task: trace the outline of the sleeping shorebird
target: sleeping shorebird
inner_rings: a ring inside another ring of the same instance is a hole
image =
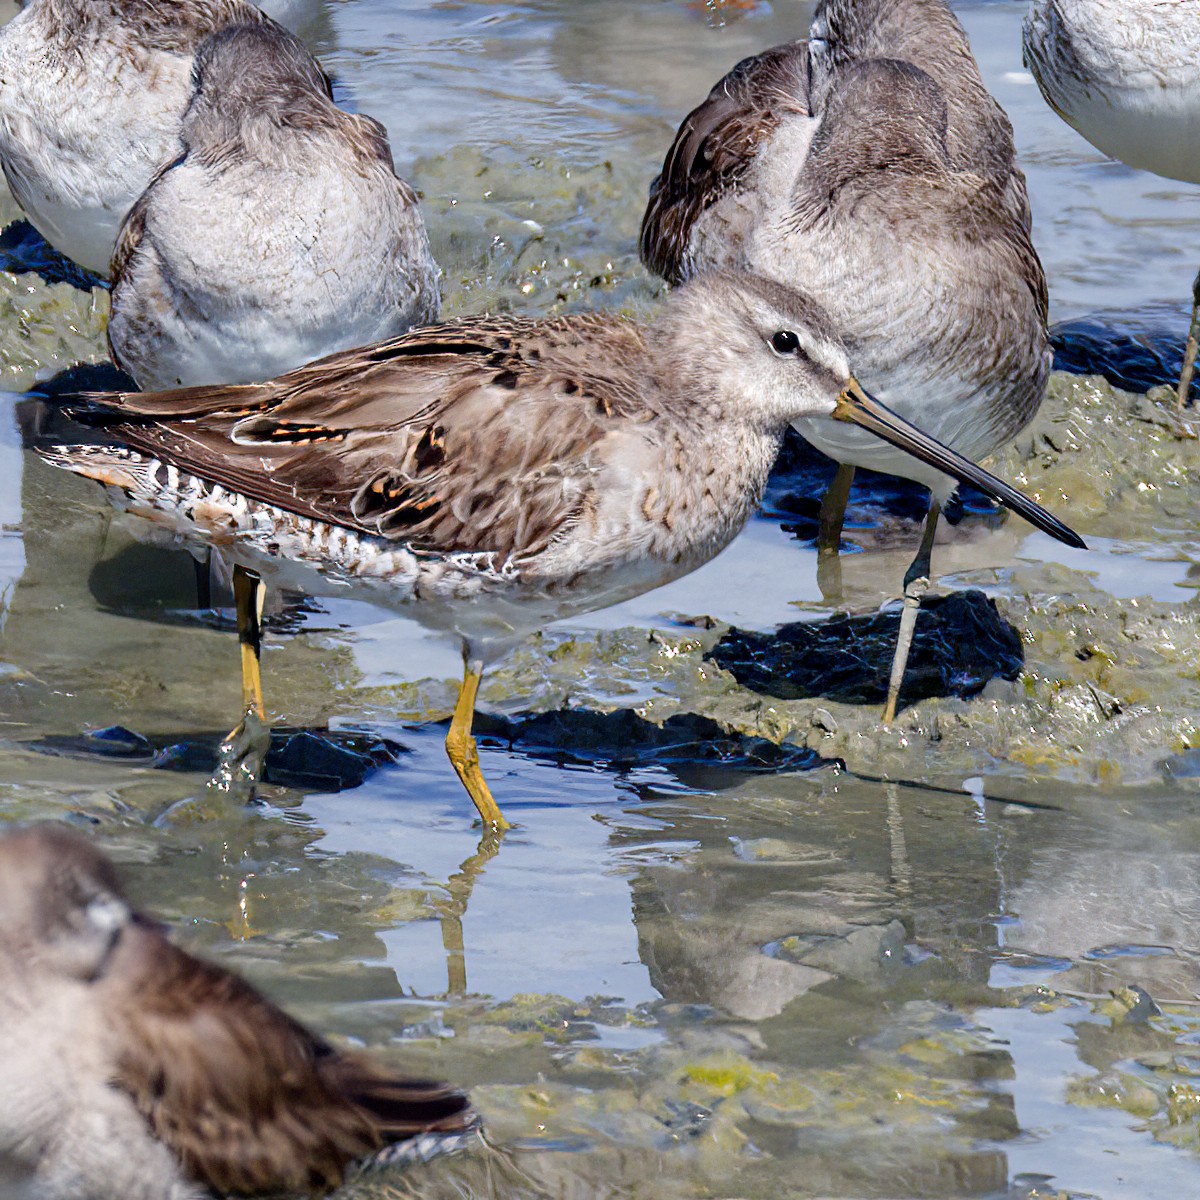
[[[120,226],[132,205],[160,167],[178,157],[180,121],[192,95],[191,60],[200,41],[226,24],[268,21],[260,9],[243,0],[34,0],[0,29],[0,164],[13,196],[42,236],[60,252],[99,276],[106,276]]]
[[[1034,503],[897,417],[858,387],[835,324],[812,300],[784,285],[750,276],[715,274],[676,291],[653,324],[641,324],[609,314],[575,314],[552,319],[480,318],[415,331],[389,342],[335,355],[264,384],[90,396],[71,406],[76,416],[104,427],[86,443],[41,446],[47,460],[105,484],[115,504],[234,558],[246,712],[262,718],[257,616],[261,606],[260,578],[317,594],[354,587],[462,640],[465,679],[446,741],[448,755],[489,830],[507,827],[480,771],[471,725],[482,670],[517,639],[557,619],[615,604],[690,572],[728,545],[757,506],[789,421],[855,424],[932,467],[975,484],[1054,536],[1076,546],[1080,539]]]
[[[130,907],[111,862],[81,835],[62,827],[38,826],[0,837],[0,1193],[37,1200],[196,1200],[217,1195],[322,1194],[335,1188],[360,1164],[418,1160],[475,1142],[477,1119],[465,1095],[444,1084],[400,1080],[363,1057],[340,1051],[310,1032],[243,980],[174,946],[157,924]]]
[[[200,43],[195,56],[193,98],[181,125],[182,154],[154,178],[123,224],[112,263],[113,291],[108,336],[114,360],[145,389],[264,380],[339,350],[379,341],[438,318],[438,277],[415,194],[394,172],[386,131],[370,117],[344,113],[333,104],[326,77],[300,40],[271,22],[226,26]]]
[[[809,40],[777,47],[737,65],[683,122],[652,189],[640,236],[643,262],[674,285],[715,267],[736,265],[806,290],[832,314],[862,384],[905,418],[969,458],[984,457],[1012,438],[1032,418],[1041,401],[1050,369],[1045,278],[1032,245],[1024,177],[1015,164],[1011,126],[983,85],[964,33],[943,0],[825,0],[815,15]],[[938,517],[956,487],[953,479],[852,428],[804,418],[795,428],[840,466],[822,506],[819,551],[826,560],[836,555],[855,466],[913,479],[931,489],[932,500],[920,548],[905,578],[904,607],[884,715],[885,725],[894,718],[919,604],[929,585],[931,553]]]
[[[1098,150],[1133,167],[1183,182],[1200,183],[1200,5],[1193,0],[1033,0],[1024,25],[1025,60],[1048,104]],[[1177,396],[1180,408],[1188,401],[1200,336],[1200,273],[1193,284],[1193,314]]]

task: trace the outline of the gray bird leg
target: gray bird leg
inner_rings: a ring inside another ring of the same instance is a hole
[[[897,645],[893,661],[886,704],[883,715],[883,723],[886,727],[893,722],[915,630],[917,616],[922,598],[929,588],[931,580],[931,556],[940,510],[937,500],[931,500],[920,547],[906,574],[904,582],[904,599]]]
[[[1200,274],[1198,274],[1193,284],[1193,313],[1187,341],[1183,366],[1177,390],[1177,408],[1181,410],[1186,406],[1190,392],[1200,340]]]

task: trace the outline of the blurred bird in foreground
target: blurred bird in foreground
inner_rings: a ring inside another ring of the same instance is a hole
[[[0,1194],[39,1200],[195,1200],[216,1195],[323,1194],[340,1185],[361,1163],[417,1161],[478,1141],[477,1119],[465,1096],[444,1083],[403,1081],[363,1057],[342,1052],[300,1025],[239,977],[176,948],[159,925],[129,906],[111,861],[82,836],[62,827],[40,826],[0,835]]]

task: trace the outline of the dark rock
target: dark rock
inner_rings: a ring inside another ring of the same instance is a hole
[[[713,767],[727,772],[762,773],[792,772],[827,765],[827,761],[806,748],[788,743],[782,744],[728,730],[710,718],[696,714],[675,714],[660,725],[645,719],[630,709],[602,712],[579,709],[565,709],[512,719],[481,713],[476,715],[475,733],[541,757],[589,765],[601,764],[616,771],[656,764],[677,768]]]
[[[1055,369],[1075,374],[1102,375],[1112,386],[1142,394],[1154,386],[1178,384],[1187,334],[1186,321],[1176,326],[1178,319],[1173,312],[1151,312],[1144,314],[1096,314],[1058,323],[1051,330]]]
[[[271,747],[265,762],[265,778],[269,782],[281,785],[330,792],[340,791],[359,786],[379,768],[395,764],[406,751],[399,743],[361,731],[321,731],[301,730],[293,732],[280,731],[272,734]]]
[[[146,738],[121,726],[111,726],[100,730],[86,731],[79,735],[52,735],[27,744],[31,748],[43,753],[64,757],[97,757],[149,762],[153,760],[155,755],[154,747]]]
[[[819,697],[855,704],[881,703],[885,698],[899,625],[898,610],[861,616],[839,615],[823,622],[789,624],[770,635],[731,629],[712,650],[708,657],[733,674],[741,686],[786,700]],[[1015,678],[1024,662],[1020,635],[999,614],[993,601],[977,590],[927,598],[920,611],[901,698],[910,702],[934,696],[968,697],[979,692],[993,677]]]
[[[334,792],[357,787],[379,768],[394,764],[408,750],[398,742],[364,731],[273,729],[264,767],[263,782],[310,791]],[[60,757],[117,759],[142,763],[158,769],[210,775],[216,770],[224,734],[202,733],[181,738],[151,735],[147,737],[118,726],[74,736],[52,736],[24,743],[27,749]]]
[[[802,541],[813,541],[817,538],[820,502],[833,478],[837,465],[809,444],[791,428],[769,479],[763,506],[767,515],[782,519],[784,528]],[[855,474],[844,527],[847,534],[877,526],[881,515],[915,524],[923,522],[929,507],[929,490],[912,481],[859,468]],[[957,524],[964,515],[994,517],[999,510],[989,498],[972,488],[964,486],[943,515],[949,524]],[[855,550],[853,542],[843,542],[844,549]]]

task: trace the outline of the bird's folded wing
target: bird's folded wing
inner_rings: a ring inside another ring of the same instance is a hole
[[[465,1096],[444,1084],[393,1080],[365,1061],[342,1054],[313,1035],[237,977],[174,948],[155,927],[142,922],[129,929],[106,981],[106,1006],[119,1037],[115,1085],[129,1094],[157,1137],[179,1157],[187,1173],[222,1195],[322,1191],[339,1185],[348,1167],[391,1142],[426,1131],[456,1133],[477,1120]]]
[[[651,185],[649,204],[643,219],[640,246],[642,260],[648,268],[675,284],[690,276],[687,253],[692,226],[703,211],[737,186],[760,150],[786,116],[809,115],[806,42],[799,41],[775,47],[738,63],[712,90],[706,100],[685,118],[666,157],[660,174]]]
[[[305,516],[437,552],[492,552],[505,556],[535,554],[586,506],[595,475],[592,452],[617,423],[636,419],[645,411],[636,372],[606,372],[610,363],[642,354],[639,327],[612,317],[584,314],[541,323],[505,319],[425,328],[385,343],[332,355],[267,383],[178,389],[170,392],[97,394],[68,405],[72,414],[89,424],[104,426],[114,441],[265,504]],[[55,461],[69,460],[69,449],[58,445]]]

